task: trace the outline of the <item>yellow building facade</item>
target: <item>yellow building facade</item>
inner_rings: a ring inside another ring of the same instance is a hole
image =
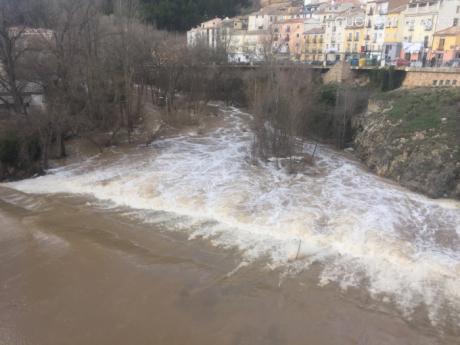
[[[407,6],[401,6],[389,11],[385,27],[384,36],[384,43],[389,43],[402,42],[403,38],[403,18],[402,13]]]
[[[449,28],[435,33],[433,37],[433,46],[429,56],[430,62],[433,66],[437,66],[448,65],[455,61],[459,64],[460,56],[460,26],[454,26]]]
[[[353,26],[345,28],[344,40],[343,44],[345,55],[349,55],[360,54],[364,45],[364,41],[365,31],[363,27],[356,27]]]
[[[314,28],[305,32],[304,35],[302,50],[302,61],[309,62],[322,62],[324,59],[323,52],[324,48],[324,38],[325,30],[322,28]]]

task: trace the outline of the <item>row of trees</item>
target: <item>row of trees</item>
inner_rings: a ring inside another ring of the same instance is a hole
[[[259,0],[141,0],[139,11],[139,15],[147,22],[154,25],[159,29],[163,30],[184,32],[204,21],[216,17],[232,17],[238,14],[242,10],[248,10],[258,7]],[[105,14],[112,14],[118,5],[122,0],[101,0],[101,8]]]
[[[297,138],[304,136],[333,138],[339,147],[343,147],[349,138],[350,117],[364,103],[365,95],[362,90],[333,87],[319,87],[318,75],[306,66],[276,66],[273,59],[267,59],[267,63],[252,71],[241,73],[238,69],[226,68],[222,64],[228,58],[224,50],[210,50],[203,44],[187,49],[184,36],[157,30],[144,23],[139,16],[143,4],[137,0],[119,1],[111,4],[114,13],[107,15],[108,0],[3,0],[4,4],[0,10],[0,87],[4,93],[13,100],[2,100],[10,105],[8,121],[0,121],[0,136],[7,138],[4,145],[0,144],[0,162],[11,164],[15,157],[23,164],[39,158],[39,170],[47,170],[50,157],[62,157],[66,155],[65,139],[76,135],[84,137],[101,147],[112,144],[118,134],[123,133],[130,140],[133,130],[142,117],[145,103],[150,102],[162,107],[168,121],[178,116],[177,93],[181,93],[181,111],[188,116],[202,112],[204,104],[213,98],[250,106],[255,116],[255,135],[254,153],[261,157],[292,157],[299,154],[301,147]],[[29,107],[25,91],[31,84],[38,85],[44,90],[45,107]],[[102,141],[93,133],[111,133]]]
[[[105,15],[106,0],[3,0],[0,12],[0,85],[3,97],[3,104],[10,104],[8,121],[2,121],[0,132],[14,132],[20,142],[28,142],[29,137],[38,142],[41,169],[47,169],[50,155],[60,157],[66,155],[65,138],[74,135],[84,135],[92,141],[91,132],[110,131],[113,137],[121,131],[126,131],[129,138],[141,114],[147,93],[155,94],[157,102],[163,102],[169,111],[173,111],[177,86],[188,62],[193,62],[185,45],[185,38],[175,34],[159,31],[141,21],[138,16],[141,4],[135,0],[120,1],[115,4],[113,14]],[[26,89],[32,85],[39,86],[44,90],[46,107],[29,107]],[[28,148],[18,150],[27,153]]]
[[[164,29],[172,31],[186,31],[204,21],[217,17],[232,17],[238,14],[242,8],[248,7],[253,2],[249,0],[157,0],[142,0],[143,7],[142,11],[146,20],[154,24],[160,29]]]

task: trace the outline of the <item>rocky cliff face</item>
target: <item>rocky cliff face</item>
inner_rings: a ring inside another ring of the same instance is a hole
[[[460,199],[460,92],[443,90],[435,91],[431,89],[414,91],[402,90],[391,92],[383,98],[371,99],[367,112],[356,118],[353,125],[356,131],[354,142],[356,152],[369,168],[381,176],[391,178],[406,187],[434,198],[446,197]]]

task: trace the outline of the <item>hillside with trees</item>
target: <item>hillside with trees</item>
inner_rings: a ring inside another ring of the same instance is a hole
[[[141,5],[139,14],[146,21],[155,26],[159,29],[171,31],[186,31],[202,22],[215,17],[231,17],[239,14],[240,11],[257,5],[259,0],[159,0],[140,0]],[[117,0],[104,0],[104,8],[107,13],[112,13],[117,5]]]

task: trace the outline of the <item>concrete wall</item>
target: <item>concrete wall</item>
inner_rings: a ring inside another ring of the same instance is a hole
[[[460,69],[456,70],[439,68],[426,68],[422,69],[406,69],[406,77],[404,81],[402,86],[410,88],[412,87],[433,86],[451,86],[460,87]]]

